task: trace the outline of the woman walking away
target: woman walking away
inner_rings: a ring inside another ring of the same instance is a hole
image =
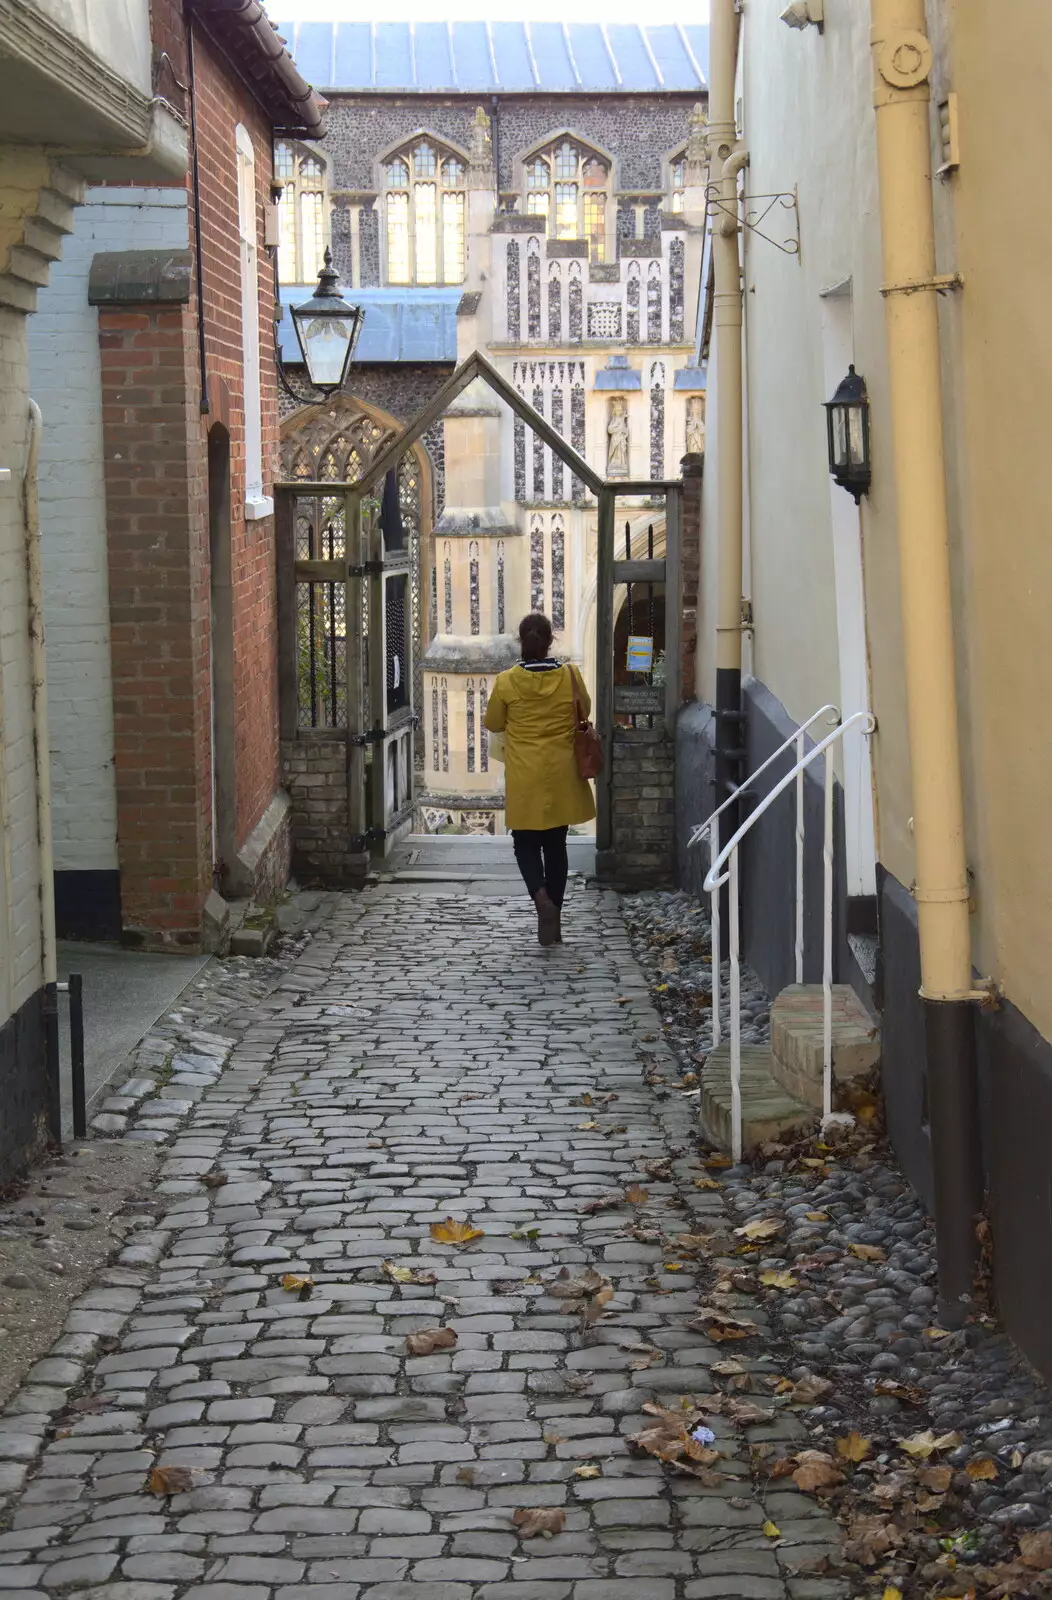
[[[561,913],[568,875],[567,836],[569,826],[589,821],[597,815],[590,785],[578,772],[573,742],[579,714],[587,719],[592,705],[578,670],[548,658],[554,633],[548,618],[536,612],[523,619],[519,631],[522,661],[496,678],[485,718],[488,730],[505,735],[506,820],[513,836],[516,861],[538,913],[538,939],[543,946],[561,943]]]

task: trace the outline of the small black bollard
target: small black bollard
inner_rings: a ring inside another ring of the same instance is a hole
[[[43,1010],[48,1127],[50,1142],[53,1149],[60,1152],[62,1147],[61,1090],[58,999],[59,985],[55,982],[47,982],[44,987]]]
[[[84,1037],[83,992],[82,975],[70,974],[68,982],[70,1017],[72,1115],[74,1138],[81,1139],[87,1138]]]

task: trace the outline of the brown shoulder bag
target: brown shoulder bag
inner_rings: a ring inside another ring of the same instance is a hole
[[[602,739],[593,725],[586,717],[580,691],[581,681],[575,668],[571,667],[574,689],[574,750],[577,768],[580,777],[587,780],[595,779],[604,771],[605,755]]]

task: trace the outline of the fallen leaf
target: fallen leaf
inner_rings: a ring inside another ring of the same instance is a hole
[[[713,1154],[703,1159],[703,1165],[710,1171],[726,1170],[732,1167],[734,1163],[731,1157],[719,1154]]]
[[[589,1092],[585,1092],[580,1096],[572,1100],[570,1104],[575,1107],[582,1106],[580,1107],[590,1106],[594,1103],[592,1096]]]
[[[970,1478],[977,1481],[993,1480],[997,1479],[997,1465],[991,1458],[978,1458],[967,1463],[965,1470]]]
[[[208,1172],[201,1177],[199,1181],[206,1187],[212,1189],[221,1187],[227,1184],[229,1180],[227,1172]]]
[[[797,1454],[796,1458],[797,1466],[792,1475],[797,1487],[804,1491],[813,1492],[833,1487],[843,1482],[843,1475],[830,1455],[825,1452],[814,1450],[807,1450]]]
[[[643,1411],[656,1420],[635,1434],[627,1436],[628,1442],[658,1459],[683,1471],[697,1475],[697,1470],[711,1467],[719,1458],[719,1453],[710,1447],[711,1430],[705,1429],[699,1438],[693,1437],[698,1415],[692,1410],[676,1412],[647,1401],[642,1407]]]
[[[871,1441],[853,1431],[846,1436],[838,1438],[836,1442],[837,1454],[841,1459],[855,1463],[865,1460],[871,1452],[872,1446]]]
[[[880,1247],[863,1244],[851,1243],[848,1248],[851,1254],[860,1260],[878,1262],[886,1260],[886,1252]]]
[[[874,1394],[888,1396],[898,1399],[915,1406],[926,1404],[927,1396],[923,1390],[915,1386],[903,1384],[895,1381],[882,1379],[877,1381],[874,1386]]]
[[[281,1287],[290,1292],[299,1292],[303,1298],[305,1290],[308,1297],[315,1281],[309,1276],[287,1273],[281,1279]]]
[[[566,1514],[562,1508],[552,1507],[532,1507],[519,1509],[514,1512],[513,1521],[519,1530],[519,1537],[524,1540],[540,1536],[550,1539],[562,1531],[565,1524]]]
[[[186,1467],[171,1466],[154,1468],[150,1471],[146,1484],[147,1489],[156,1496],[163,1497],[190,1491],[195,1487],[195,1482],[199,1481],[199,1474],[196,1480],[194,1470]]]
[[[715,1307],[700,1307],[695,1320],[690,1326],[697,1327],[709,1337],[717,1342],[743,1339],[759,1333],[758,1327],[751,1319],[739,1317]]]
[[[441,1244],[455,1246],[465,1245],[484,1236],[484,1231],[475,1227],[469,1222],[447,1217],[443,1222],[432,1223],[429,1230],[431,1238]]]
[[[924,1337],[935,1342],[952,1339],[954,1334],[949,1330],[934,1326],[924,1330]]]
[[[437,1279],[436,1274],[426,1271],[420,1271],[385,1260],[382,1264],[382,1270],[392,1281],[402,1284],[411,1284],[423,1286],[436,1285]]]
[[[960,1433],[952,1432],[937,1437],[930,1429],[918,1433],[907,1439],[899,1441],[899,1446],[915,1459],[928,1460],[932,1454],[959,1447],[963,1441]]]
[[[623,1198],[620,1192],[608,1192],[582,1205],[580,1209],[583,1214],[596,1214],[603,1211],[619,1207],[623,1202]]]
[[[459,1467],[455,1475],[456,1482],[462,1485],[470,1486],[474,1484],[476,1476],[476,1468],[470,1465]]]
[[[888,1585],[883,1592],[882,1600],[904,1600],[901,1591],[893,1585]]]
[[[718,1376],[725,1377],[735,1377],[747,1374],[748,1368],[733,1358],[727,1358],[714,1364],[711,1370]]]
[[[892,1550],[898,1548],[904,1541],[904,1535],[901,1529],[883,1513],[853,1518],[848,1527],[844,1554],[846,1559],[864,1566],[873,1566]]]
[[[595,1479],[601,1477],[601,1468],[598,1464],[588,1463],[580,1466],[574,1469],[572,1475],[581,1479]]]
[[[788,1291],[798,1287],[798,1280],[788,1271],[769,1270],[761,1273],[758,1280],[762,1286]]]
[[[585,1121],[576,1125],[578,1131],[589,1131],[597,1129],[598,1125],[596,1121]]]
[[[763,1523],[762,1530],[766,1537],[773,1539],[780,1537],[780,1530],[774,1522],[769,1519]]]
[[[674,1273],[683,1271],[684,1267],[682,1262],[676,1262],[668,1261],[663,1264],[665,1271]]]
[[[951,1486],[953,1475],[953,1469],[947,1465],[927,1468],[919,1472],[917,1476],[919,1482],[926,1488],[939,1495],[945,1494]]]
[[[734,1230],[736,1236],[752,1242],[773,1238],[783,1230],[784,1224],[781,1219],[776,1218],[752,1219],[742,1227]]]
[[[624,1198],[629,1204],[645,1204],[649,1199],[649,1193],[647,1189],[637,1184],[632,1184],[625,1189]]]
[[[416,1356],[428,1356],[439,1350],[455,1348],[457,1341],[457,1333],[450,1327],[435,1327],[408,1334],[405,1339],[405,1346],[408,1354]]]
[[[821,1211],[813,1211],[805,1214],[808,1221],[814,1223],[821,1223],[829,1221],[829,1215]]]
[[[1043,1571],[1052,1569],[1052,1532],[1046,1530],[1037,1532],[1025,1533],[1019,1537],[1020,1558],[1024,1565],[1034,1570]]]
[[[693,1182],[694,1187],[700,1190],[717,1191],[721,1190],[722,1186],[718,1181],[710,1178],[695,1178]]]

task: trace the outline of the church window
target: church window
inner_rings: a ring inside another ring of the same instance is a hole
[[[588,239],[592,262],[605,262],[608,258],[607,212],[610,174],[607,164],[568,138],[524,162],[525,212],[530,215],[541,215],[549,218],[549,236],[558,239]]]
[[[466,166],[455,156],[446,156],[428,141],[423,140],[384,163],[387,258],[387,281],[391,284],[453,284],[462,282],[465,275]]]
[[[287,141],[280,141],[274,148],[274,177],[282,187],[278,206],[279,236],[278,262],[281,283],[312,284],[322,268],[325,248],[328,243],[328,209],[324,164],[317,156]]]

